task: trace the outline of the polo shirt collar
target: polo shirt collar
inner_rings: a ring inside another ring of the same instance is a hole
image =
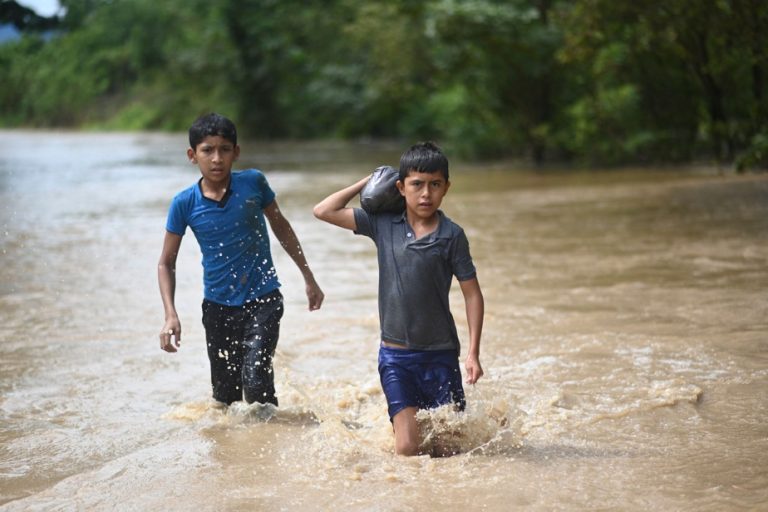
[[[448,219],[441,210],[437,210],[438,219],[438,225],[437,229],[428,235],[427,235],[422,239],[427,240],[441,238],[451,238]],[[392,222],[395,223],[404,223],[408,232],[412,231],[412,227],[408,224],[406,210],[401,215],[393,217]]]

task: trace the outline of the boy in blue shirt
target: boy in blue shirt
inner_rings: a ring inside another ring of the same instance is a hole
[[[405,199],[405,212],[371,214],[362,209],[347,207],[348,202],[362,190],[370,176],[329,196],[315,206],[314,213],[317,218],[373,239],[377,247],[379,271],[379,312],[381,328],[381,345],[379,351],[379,373],[395,435],[395,453],[403,455],[420,454],[420,440],[416,418],[417,410],[453,403],[457,409],[464,410],[465,400],[458,360],[460,347],[455,324],[449,308],[449,294],[452,278],[456,276],[464,297],[470,340],[465,366],[467,383],[473,384],[484,374],[478,358],[484,311],[484,302],[464,231],[438,209],[450,186],[447,158],[434,143],[422,143],[413,146],[402,155],[397,189]]]
[[[283,312],[283,298],[279,290],[280,285],[272,260],[265,216],[275,236],[304,276],[310,311],[320,309],[324,296],[307,263],[299,242],[290,224],[282,214],[264,174],[254,169],[232,172],[232,167],[239,155],[236,128],[230,120],[218,114],[208,114],[197,119],[189,129],[188,159],[198,166],[202,176],[199,181],[174,197],[169,210],[163,247],[158,266],[158,281],[165,312],[165,322],[160,335],[160,348],[167,352],[176,352],[181,340],[181,325],[175,306],[175,266],[182,238],[188,226],[193,231],[201,249],[204,279],[203,323],[205,328],[214,401],[227,405],[240,400],[279,405],[275,392],[272,362],[279,335],[279,325]]]

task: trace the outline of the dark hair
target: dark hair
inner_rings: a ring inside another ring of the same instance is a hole
[[[201,143],[207,136],[220,136],[237,146],[237,133],[236,128],[233,122],[227,118],[217,113],[211,113],[202,116],[195,120],[189,130],[189,142],[192,149],[196,149],[197,145]]]
[[[442,172],[446,181],[449,179],[449,164],[447,158],[436,144],[430,141],[418,143],[412,146],[402,154],[400,161],[399,178],[403,182],[410,171],[422,172],[427,173]]]

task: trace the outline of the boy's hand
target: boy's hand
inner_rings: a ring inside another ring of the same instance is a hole
[[[306,281],[306,287],[305,289],[308,300],[309,308],[310,311],[318,310],[321,306],[324,299],[324,294],[314,279]]]
[[[471,384],[475,384],[484,374],[483,370],[480,364],[478,357],[471,354],[467,356],[465,363],[466,377],[466,383]]]
[[[178,318],[174,318],[166,320],[166,321],[159,336],[160,340],[160,348],[167,352],[177,352],[178,347],[180,347],[181,335],[181,326]]]

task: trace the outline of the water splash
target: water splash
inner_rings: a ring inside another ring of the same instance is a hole
[[[228,406],[211,400],[210,401],[185,403],[174,408],[163,417],[167,419],[191,423],[203,423],[214,424],[220,427],[233,427],[239,425],[245,425],[263,423],[271,423],[298,426],[308,426],[320,424],[314,411],[299,406],[279,408],[271,404],[236,402]]]
[[[420,410],[417,414],[417,420],[422,437],[421,450],[433,457],[443,457],[466,453],[471,454],[497,454],[521,448],[524,435],[522,430],[523,414],[507,401],[498,399],[490,402],[481,402],[463,412],[457,412],[450,406],[444,406],[436,409]]]

